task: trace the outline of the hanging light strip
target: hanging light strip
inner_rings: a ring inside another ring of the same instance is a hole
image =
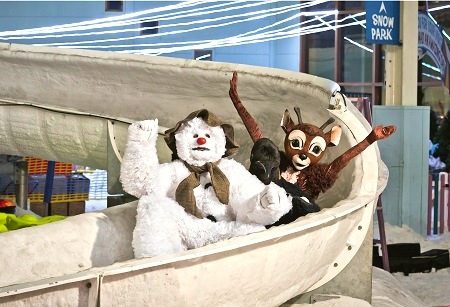
[[[329,28],[325,29],[323,27],[319,29],[314,29],[307,31],[301,31],[301,29],[297,29],[293,30],[287,32],[279,33],[265,37],[264,35],[259,34],[254,37],[247,37],[239,39],[232,37],[226,39],[211,41],[209,43],[194,45],[178,47],[151,49],[130,50],[118,51],[121,53],[133,53],[151,55],[158,55],[171,53],[181,51],[196,49],[203,49],[223,47],[257,43],[283,39],[298,36],[314,33],[318,33],[322,32],[351,26],[358,25],[365,22],[365,20],[356,22],[335,26],[330,29]]]
[[[344,39],[358,47],[369,52],[373,53],[373,51],[372,49],[365,46],[347,37],[344,37]],[[331,27],[329,24],[329,22],[324,21],[322,18],[318,17],[322,23],[326,25],[327,27]],[[354,16],[350,15],[343,19],[348,19],[350,18],[355,19]],[[362,24],[364,23],[359,23]],[[359,20],[358,22],[360,22]]]
[[[65,28],[52,31],[47,33],[82,31],[93,29],[108,28],[122,26],[127,26],[141,23],[142,22],[155,20],[164,21],[183,18],[215,13],[257,6],[271,3],[277,0],[267,0],[265,1],[261,1],[244,5],[231,7],[218,10],[212,10],[212,8],[227,6],[233,3],[225,3],[194,9],[184,12],[180,12],[135,19],[125,20],[126,21],[104,23],[93,26],[73,27],[67,29]],[[10,40],[15,39],[26,39],[47,38],[73,36],[80,36],[93,35],[110,34],[133,31],[137,32],[142,30],[144,28],[134,28],[130,29],[124,29],[114,30],[83,33],[65,34],[60,34],[58,35],[54,34],[27,36],[1,37],[1,39],[6,39]],[[170,27],[182,25],[187,25],[207,22],[207,20],[198,20],[189,23],[175,24],[171,24],[158,27]],[[238,17],[238,15],[230,15],[232,16],[221,17],[224,19]],[[258,12],[252,12],[246,14],[248,15],[253,15],[267,10],[263,10]],[[201,12],[192,13],[192,12],[201,10]],[[279,10],[284,8],[278,8]]]
[[[153,46],[151,47],[158,46],[180,44],[199,43],[208,42],[208,39],[203,41],[198,41],[176,42],[149,43],[143,44],[138,44],[116,45],[106,45],[84,46],[76,46],[76,48],[83,49],[102,49],[121,48],[144,47]],[[299,17],[302,14],[300,13],[294,15],[273,24],[250,31],[234,36],[236,38],[242,37],[265,30],[271,27],[274,27],[291,20]],[[266,32],[267,33],[278,32],[292,28],[297,28],[308,23],[315,21],[315,19],[310,19],[305,21],[279,29]],[[322,25],[319,24],[311,26],[304,28],[306,29],[312,27],[319,27]],[[329,15],[335,15],[332,11],[323,16],[325,17]]]
[[[101,31],[93,32],[77,33],[57,34],[43,35],[27,36],[5,37],[0,38],[0,39],[13,40],[52,38],[72,37],[79,36],[87,36],[96,35],[113,34],[131,32],[139,32],[143,30],[149,29],[175,27],[185,26],[204,23],[213,22],[229,19],[237,18],[245,16],[257,15],[266,12],[275,12],[274,15],[288,12],[294,10],[298,10],[301,6],[297,4],[289,7],[277,8],[266,10],[256,11],[240,14],[220,17],[212,19],[213,18],[197,20],[189,22],[183,22],[174,24],[160,25],[153,27],[132,28],[128,29],[124,29]],[[147,20],[138,19],[129,24],[139,24]],[[148,21],[155,20],[161,21],[167,19],[163,18],[152,18]],[[132,39],[143,36],[133,36],[128,39]],[[88,41],[81,43],[90,43]],[[62,43],[54,43],[55,45]],[[153,37],[154,35],[150,35]],[[46,44],[47,46],[50,44]]]
[[[201,42],[200,44],[180,47],[165,48],[153,49],[138,49],[119,51],[117,52],[124,53],[133,53],[153,55],[158,55],[170,53],[195,49],[201,49],[214,48],[239,45],[262,42],[281,39],[302,35],[321,32],[330,30],[330,27],[326,29],[320,28],[322,29],[314,29],[307,31],[304,29],[298,29],[287,32],[279,33],[269,36],[261,34],[255,36],[240,38],[232,37],[224,39],[213,40],[208,42]],[[365,20],[360,21],[333,27],[331,29],[340,28],[349,26],[358,25],[365,22]]]
[[[227,23],[209,26],[200,27],[191,29],[173,31],[171,32],[159,33],[146,36],[135,36],[124,38],[109,39],[80,42],[57,43],[43,44],[34,44],[40,46],[73,46],[76,48],[88,49],[91,48],[114,48],[114,46],[107,47],[99,46],[88,46],[78,45],[76,44],[89,43],[93,43],[128,40],[132,39],[149,37],[158,37],[189,32],[225,26],[236,23],[263,18],[272,15],[280,14],[288,12],[294,9],[298,9],[298,6],[293,8],[289,8],[280,12],[261,15],[258,11],[258,16],[245,19],[241,20],[232,21]],[[300,13],[266,27],[272,27],[292,19],[297,18],[305,13]],[[336,11],[326,11],[324,16],[335,14]],[[352,16],[359,16],[366,13],[362,12]],[[239,34],[238,36],[247,35],[245,34]],[[254,32],[260,30],[255,30],[248,33]],[[120,47],[127,46],[131,46],[129,45],[123,45]],[[347,19],[350,17],[346,17],[342,21]],[[134,47],[137,44],[133,44]],[[315,12],[318,13],[323,13],[321,12]]]
[[[423,62],[422,61],[422,65],[428,68],[440,73],[440,69],[427,63]]]
[[[438,11],[444,9],[450,8],[450,5],[445,5],[443,6],[436,7],[429,9],[428,8],[428,12]]]
[[[344,38],[344,39],[353,44],[359,47],[360,48],[372,53],[373,53],[373,50],[355,41],[350,39],[351,38],[345,37]]]
[[[281,11],[262,14],[258,12],[257,16],[250,17],[245,19],[240,19],[227,22],[215,25],[202,26],[200,27],[181,30],[177,30],[169,32],[164,32],[148,35],[142,35],[126,37],[116,38],[103,39],[99,40],[81,41],[77,42],[62,42],[56,43],[36,44],[34,45],[41,46],[74,46],[82,44],[100,43],[107,42],[123,41],[128,40],[160,37],[165,36],[184,33],[209,29],[227,26],[239,23],[261,19],[272,16],[288,12],[295,9],[299,9],[299,6],[294,8],[290,8],[286,10]],[[185,25],[189,25],[194,22],[190,22]]]
[[[201,41],[176,42],[154,43],[138,44],[116,45],[106,45],[84,46],[76,46],[76,48],[83,49],[97,49],[126,48],[156,46],[188,44],[191,43],[193,44],[210,42],[212,40],[205,40]],[[239,38],[244,37],[249,35],[260,31],[264,29],[278,25],[284,22],[293,19],[290,17],[268,26],[264,27],[234,36],[230,38],[225,38],[225,40],[230,39],[236,40]],[[290,25],[286,27],[266,32],[261,35],[265,35],[276,32],[281,32],[288,29],[293,28],[298,28],[303,25],[315,21],[315,19],[311,19],[302,22],[298,24]],[[313,28],[321,27],[321,24],[315,24],[307,27],[303,27],[303,30]],[[218,39],[214,41],[221,41],[224,39]],[[299,17],[299,14],[296,14],[295,17]],[[330,16],[333,13],[329,13]]]
[[[133,13],[125,14],[118,16],[109,17],[87,21],[73,23],[53,26],[18,30],[0,32],[0,36],[24,35],[38,33],[48,33],[51,31],[61,30],[68,31],[73,28],[78,26],[91,25],[102,23],[118,21],[147,14],[162,12],[173,10],[177,10],[181,8],[199,5],[200,4],[207,3],[210,1],[185,1],[178,4],[155,8],[147,10],[137,12]]]
[[[422,75],[423,75],[430,78],[434,79],[439,80],[441,81],[442,79],[440,77],[436,76],[426,73],[422,73]]]

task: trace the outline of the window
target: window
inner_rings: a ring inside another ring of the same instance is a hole
[[[333,80],[335,79],[335,31],[330,30],[318,33],[314,33],[304,36],[304,45],[308,46],[303,51],[305,55],[306,66],[305,69],[310,74]],[[334,21],[334,16],[329,16],[322,19],[325,22]],[[305,20],[310,22],[310,19]]]
[[[382,59],[381,46],[365,43],[365,28],[360,25],[344,26],[348,23],[354,23],[365,19],[365,16],[355,16],[355,14],[364,12],[364,1],[328,1],[325,7],[314,6],[306,10],[313,11],[318,11],[324,8],[331,11],[335,10],[336,14],[326,16],[301,16],[301,27],[314,27],[324,31],[300,36],[300,71],[333,80],[340,85],[343,93],[350,97],[369,97],[373,104],[381,104],[381,95],[383,86]]]
[[[366,83],[372,81],[372,45],[365,43],[365,28],[361,26],[352,26],[350,27],[346,27],[342,29],[343,41],[341,42],[342,66],[341,81],[346,82],[362,82]]]
[[[194,50],[194,58],[195,60],[212,61],[212,50]]]
[[[108,12],[123,12],[123,1],[105,1],[105,11]]]
[[[158,29],[159,24],[158,21],[145,21],[140,24],[141,28],[140,35],[148,35],[157,34],[159,27]]]

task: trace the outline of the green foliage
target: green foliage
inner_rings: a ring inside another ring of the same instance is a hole
[[[430,113],[430,140],[434,143],[436,143],[436,136],[438,129],[439,125],[438,124],[438,117],[435,111],[431,110]]]
[[[445,163],[446,167],[445,171],[450,173],[450,112],[449,110],[444,118],[442,123],[437,132],[436,136],[436,140],[439,145],[434,154],[435,157],[439,157],[441,161]]]

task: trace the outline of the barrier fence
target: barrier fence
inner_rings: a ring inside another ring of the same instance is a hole
[[[434,235],[443,234],[445,231],[445,224],[447,224],[447,231],[450,231],[450,218],[449,201],[450,197],[449,180],[449,173],[444,173],[434,173],[429,175],[428,194],[428,205],[427,228],[427,235]]]

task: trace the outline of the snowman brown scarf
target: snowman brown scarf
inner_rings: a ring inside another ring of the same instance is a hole
[[[179,185],[176,190],[176,200],[187,212],[199,218],[203,217],[197,210],[195,198],[193,190],[200,185],[200,176],[202,173],[209,172],[211,179],[211,184],[220,202],[227,205],[229,197],[229,182],[224,173],[217,167],[218,161],[211,161],[207,162],[202,166],[191,165],[185,161],[183,161],[185,165],[191,173]],[[234,140],[234,130],[232,126],[222,122],[212,113],[205,109],[203,109],[191,113],[183,120],[177,123],[172,129],[168,129],[165,133],[165,141],[173,153],[173,159],[178,158],[175,135],[182,125],[197,117],[203,119],[205,123],[212,127],[220,126],[224,132],[226,140],[226,146],[225,154],[221,157],[228,157],[234,155],[239,147]]]

